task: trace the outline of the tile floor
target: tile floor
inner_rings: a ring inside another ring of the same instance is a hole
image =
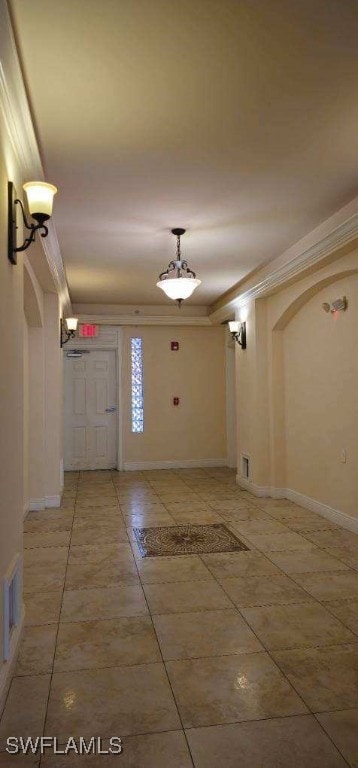
[[[218,768],[337,768],[358,765],[358,536],[286,500],[258,499],[236,487],[233,471],[221,468],[208,470],[67,473],[61,510],[30,513],[25,522],[24,579],[26,626],[16,670],[0,726],[0,768],[13,765],[52,768],[83,766],[93,768]],[[141,558],[132,528],[188,524],[204,525],[224,522],[247,546],[249,551]],[[12,756],[5,752],[7,735],[34,736],[53,735],[64,745],[70,737],[102,736],[105,748],[110,736],[121,736],[124,747],[122,755],[112,756]]]

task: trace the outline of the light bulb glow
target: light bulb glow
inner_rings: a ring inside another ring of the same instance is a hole
[[[161,280],[156,283],[157,287],[161,288],[168,297],[174,300],[183,300],[189,298],[197,287],[201,284],[201,280],[194,278],[189,278],[179,277],[177,278],[170,278]]]
[[[234,320],[235,321],[229,321],[229,329],[231,333],[238,333],[239,331],[239,322]]]
[[[49,219],[52,215],[53,199],[57,191],[57,186],[43,182],[29,182],[23,185],[23,189],[25,190],[27,197],[29,211],[32,216],[35,214],[41,214]]]
[[[78,318],[66,318],[65,323],[66,321],[67,330],[70,331],[76,331],[78,322]]]

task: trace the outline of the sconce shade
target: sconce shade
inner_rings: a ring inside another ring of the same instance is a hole
[[[189,298],[197,287],[202,283],[198,278],[189,278],[179,277],[177,278],[169,278],[161,280],[156,283],[157,287],[161,288],[168,297],[174,300],[183,300]]]
[[[67,330],[70,331],[74,331],[74,333],[77,329],[78,322],[78,318],[66,318],[65,323],[66,321]]]
[[[29,182],[23,185],[23,188],[26,192],[29,210],[32,217],[36,220],[44,221],[50,218],[52,214],[53,202],[53,198],[57,191],[57,187],[48,183],[35,181],[37,182]]]
[[[239,332],[240,324],[239,322],[234,320],[235,321],[229,321],[229,329],[231,333],[237,333]]]

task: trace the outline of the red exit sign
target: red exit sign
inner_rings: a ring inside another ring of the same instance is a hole
[[[79,329],[79,336],[82,337],[89,338],[93,338],[98,336],[98,325],[86,323],[82,324],[80,324]]]

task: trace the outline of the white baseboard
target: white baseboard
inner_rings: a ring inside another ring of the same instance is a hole
[[[249,491],[254,495],[258,497],[270,497],[279,499],[282,498],[286,498],[286,489],[279,488],[275,488],[268,486],[259,486],[251,481],[236,474],[236,483],[245,490]]]
[[[286,498],[301,506],[319,514],[337,524],[355,533],[358,533],[358,518],[354,518],[341,511],[312,498],[290,489],[287,489],[286,494]]]
[[[123,467],[124,471],[136,471],[169,469],[190,468],[204,468],[228,466],[227,458],[222,458],[220,459],[185,460],[163,461],[144,461],[124,462]]]
[[[45,498],[45,508],[54,508],[60,507],[61,501],[61,495],[57,494],[59,495],[47,496]]]
[[[45,498],[39,498],[37,499],[30,499],[28,502],[28,511],[41,511],[45,509]]]
[[[4,708],[9,689],[15,669],[19,648],[22,637],[24,625],[24,610],[23,608],[21,619],[18,625],[14,629],[11,636],[10,647],[10,656],[9,660],[3,663],[0,668],[0,718]]]
[[[279,499],[287,499],[326,518],[335,523],[355,533],[358,533],[358,518],[354,518],[347,514],[317,500],[292,489],[275,488],[268,486],[259,486],[246,479],[237,474],[236,481],[239,486],[259,497],[269,497]]]

